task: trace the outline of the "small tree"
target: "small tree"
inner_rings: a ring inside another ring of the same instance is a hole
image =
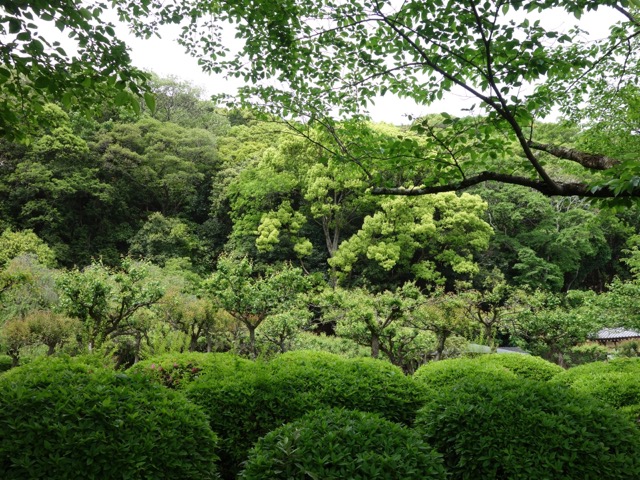
[[[301,269],[286,265],[280,270],[271,270],[262,275],[257,274],[251,261],[246,258],[238,260],[227,257],[221,257],[218,262],[217,270],[205,283],[209,290],[213,294],[218,305],[225,310],[245,326],[249,334],[249,348],[253,357],[257,357],[256,342],[256,330],[265,319],[270,315],[300,308],[301,302],[300,294],[309,288],[309,284]]]

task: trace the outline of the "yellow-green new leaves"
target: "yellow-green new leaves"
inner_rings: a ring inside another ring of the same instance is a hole
[[[469,278],[479,271],[473,255],[486,249],[493,230],[482,218],[487,206],[479,197],[465,194],[459,197],[451,192],[427,197],[408,198],[402,197],[389,199],[381,204],[381,209],[373,215],[366,218],[362,227],[355,235],[341,244],[330,264],[344,274],[363,269],[362,264],[369,260],[383,270],[391,273],[402,271],[422,280],[439,283],[444,281],[443,272],[452,272],[453,276]]]
[[[306,218],[301,213],[294,211],[289,201],[284,201],[277,210],[264,214],[258,227],[257,233],[256,246],[259,252],[270,252],[280,241],[280,235],[281,231],[286,232],[294,245],[294,250],[299,257],[308,256],[311,252],[313,247],[310,241],[303,237],[298,236],[299,231],[306,222]]]

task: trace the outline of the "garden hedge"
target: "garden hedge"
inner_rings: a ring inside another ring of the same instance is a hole
[[[606,362],[599,362],[582,365],[571,369],[564,372],[553,380],[554,383],[569,386],[575,391],[591,395],[626,413],[631,418],[636,421],[640,420],[640,358],[622,358]]]
[[[562,386],[522,379],[512,379],[501,376],[492,379],[468,377],[447,388],[440,388],[418,413],[415,428],[423,433],[423,439],[443,454],[445,465],[454,479],[546,479],[605,480],[640,478],[640,431],[626,417],[594,398],[574,392]]]
[[[167,387],[181,389],[201,375],[205,374],[222,377],[233,376],[238,370],[250,368],[255,364],[251,361],[229,353],[214,353],[186,352],[184,353],[171,353],[151,357],[135,364],[129,368],[127,372],[143,374]]]
[[[334,480],[443,480],[447,478],[440,456],[422,440],[417,432],[395,423],[390,422],[375,414],[339,409],[313,411],[300,419],[276,429],[261,439],[251,451],[244,472],[239,476],[243,480],[306,480],[311,479]]]
[[[505,368],[512,373],[521,378],[527,378],[533,380],[544,381],[548,381],[565,371],[562,367],[536,356],[510,353],[508,354],[487,354],[476,358],[475,361],[484,364],[496,365]]]
[[[385,362],[369,359],[348,359],[332,354],[321,352],[290,352],[269,363],[257,363],[252,369],[240,370],[232,377],[211,376],[204,374],[185,389],[187,396],[195,403],[201,406],[209,416],[212,428],[220,437],[221,472],[225,478],[234,478],[251,447],[262,436],[283,424],[297,419],[310,411],[325,407],[340,407],[377,413],[389,420],[406,424],[412,423],[416,413],[424,401],[424,389],[403,374],[401,370]]]
[[[93,365],[65,358],[44,360],[11,370],[0,377],[0,477],[4,480],[44,478],[51,480],[88,479],[206,479],[217,478],[215,462],[216,436],[211,430],[205,416],[199,408],[187,401],[181,393],[172,391],[142,376],[119,373]]]

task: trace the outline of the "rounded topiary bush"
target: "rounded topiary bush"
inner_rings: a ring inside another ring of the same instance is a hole
[[[503,366],[498,364],[477,361],[477,359],[463,358],[457,358],[431,362],[423,365],[414,373],[413,378],[417,383],[421,383],[430,388],[436,388],[449,386],[454,384],[469,377],[481,377],[492,378],[497,376],[515,379],[516,375]]]
[[[637,421],[640,419],[640,358],[624,358],[605,362],[592,363],[579,366],[566,371],[554,378],[553,382],[571,387],[575,391],[593,396],[624,412],[631,418]]]
[[[251,370],[240,370],[232,377],[224,377],[203,375],[187,387],[185,391],[188,397],[203,408],[209,415],[212,429],[220,436],[221,471],[225,478],[233,478],[251,447],[259,438],[280,425],[295,420],[309,411],[324,407],[340,407],[378,413],[388,420],[410,424],[425,398],[424,389],[407,377],[396,367],[384,362],[370,359],[348,359],[332,354],[321,352],[290,352],[269,363],[256,363]]]
[[[274,430],[258,441],[250,453],[245,469],[240,478],[244,480],[282,479],[291,480],[321,479],[326,480],[376,480],[381,479],[416,480],[447,479],[446,473],[439,455],[421,439],[418,433],[401,425],[388,421],[375,414],[338,409],[332,409],[312,412],[298,420]]]
[[[504,368],[519,377],[540,381],[548,381],[564,371],[564,368],[538,357],[530,355],[516,354],[508,353],[510,354],[489,354],[481,356],[475,359],[476,362],[491,365],[496,365]]]
[[[3,480],[42,478],[55,480],[80,479],[201,479],[216,478],[215,451],[217,438],[210,428],[204,413],[181,394],[167,389],[141,376],[128,375],[69,359],[46,359],[10,371],[0,377],[0,476]]]
[[[253,367],[253,362],[230,353],[213,353],[188,352],[184,353],[172,353],[155,356],[137,363],[128,369],[128,372],[143,374],[156,381],[170,388],[183,388],[188,384],[204,374],[221,377],[232,376],[240,369],[245,369]]]
[[[593,398],[553,384],[501,377],[492,379],[470,377],[458,382],[453,386],[435,391],[430,401],[418,413],[415,428],[423,433],[425,440],[443,454],[445,465],[453,478],[460,479],[616,479],[640,478],[640,431],[626,418],[608,406]]]

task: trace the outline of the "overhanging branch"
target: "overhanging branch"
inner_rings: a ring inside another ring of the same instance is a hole
[[[556,182],[553,187],[540,180],[533,180],[529,178],[486,171],[458,182],[454,182],[443,185],[425,186],[409,188],[399,187],[373,187],[372,194],[379,195],[415,196],[455,191],[461,191],[483,182],[492,181],[528,187],[536,190],[547,196],[575,196],[595,198],[631,197],[640,197],[640,188],[616,195],[610,188],[603,187],[593,192],[585,183],[570,183]]]
[[[616,159],[602,155],[593,154],[569,148],[546,144],[542,144],[531,141],[529,143],[530,148],[546,152],[558,158],[576,162],[586,168],[597,170],[606,170],[612,168],[621,162]]]

